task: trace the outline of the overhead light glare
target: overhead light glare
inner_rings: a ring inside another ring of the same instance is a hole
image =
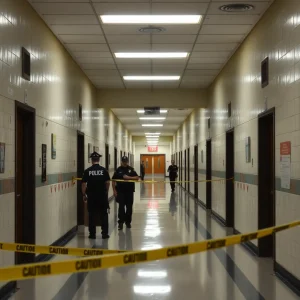
[[[143,127],[161,127],[164,125],[162,124],[142,124]]]
[[[143,285],[137,286],[137,285],[133,287],[135,295],[136,294],[151,294],[149,295],[156,294],[166,294],[171,292],[171,287],[170,285],[156,286],[147,285]]]
[[[202,16],[200,15],[100,15],[101,21],[105,24],[197,24],[201,22]]]
[[[180,78],[180,76],[123,76],[124,80],[129,81],[178,81]]]
[[[163,117],[141,117],[138,119],[143,120],[164,120],[167,118]]]
[[[134,53],[115,53],[116,58],[142,58],[153,59],[158,58],[156,59],[163,58],[185,58],[189,55],[188,54],[187,52],[138,52]]]
[[[145,133],[145,135],[159,135],[162,133],[158,132],[147,132],[149,133]]]
[[[137,113],[145,113],[145,110],[137,110]],[[169,111],[167,110],[160,110],[160,113],[166,113]]]
[[[159,138],[159,136],[155,135],[147,135],[144,137],[149,138]]]

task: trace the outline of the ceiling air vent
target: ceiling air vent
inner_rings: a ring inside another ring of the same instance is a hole
[[[244,12],[249,11],[254,9],[254,6],[250,4],[245,4],[237,3],[235,4],[227,4],[220,7],[219,9],[226,12]]]
[[[144,107],[144,114],[147,115],[159,115],[160,113],[160,107]]]
[[[158,33],[165,31],[166,29],[162,27],[156,27],[151,26],[147,27],[143,27],[139,29],[139,32],[151,34]]]

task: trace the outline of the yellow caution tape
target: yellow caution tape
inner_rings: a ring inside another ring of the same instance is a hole
[[[200,182],[198,183],[205,182],[210,182],[223,181],[227,181],[234,180],[234,178],[230,178],[228,179],[223,178],[223,179],[204,180],[197,180],[181,181],[159,180],[157,181],[153,180],[149,181],[145,180],[146,181],[134,180],[128,180],[116,179],[112,179],[109,181],[116,182],[125,182],[144,183],[153,183],[151,184],[158,183],[191,183]],[[78,178],[72,177],[72,181],[74,185],[75,183],[75,181],[81,181],[82,179],[83,178]]]
[[[33,245],[29,244],[11,243],[6,243],[0,242],[0,250],[19,252],[28,253],[34,253],[45,254],[58,255],[81,256],[97,256],[107,254],[126,252],[127,251],[115,250],[102,249],[90,248],[79,248],[65,247],[49,246]]]
[[[300,221],[297,221],[284,225],[272,227],[245,234],[236,235],[218,239],[207,240],[195,243],[185,244],[153,250],[143,251],[137,251],[103,256],[99,256],[92,258],[84,258],[75,260],[55,262],[19,265],[0,269],[0,281],[6,281],[23,280],[32,278],[43,277],[54,275],[92,271],[114,267],[117,267],[164,259],[202,252],[237,244],[252,240],[257,239],[300,225]]]

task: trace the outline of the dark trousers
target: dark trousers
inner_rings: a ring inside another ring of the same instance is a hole
[[[144,180],[145,174],[146,173],[141,173],[141,180]]]
[[[123,223],[130,224],[131,224],[132,218],[132,210],[134,197],[134,193],[132,192],[127,192],[123,193],[118,193],[117,200],[118,204],[119,202],[118,216],[119,220],[118,223],[121,224],[125,224]]]
[[[171,189],[174,190],[175,190],[175,182],[171,182],[174,181],[176,181],[176,175],[171,175],[169,176],[170,180]]]
[[[89,209],[89,231],[90,235],[96,235],[96,223],[97,218],[100,218],[100,222],[102,231],[102,235],[107,235],[108,233],[108,213],[106,208],[94,209],[90,208],[92,209]]]

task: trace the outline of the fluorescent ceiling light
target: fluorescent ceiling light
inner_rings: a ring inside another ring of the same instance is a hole
[[[200,15],[101,15],[100,17],[102,22],[105,24],[197,24],[201,22],[202,16]]]
[[[137,110],[137,113],[145,113],[145,111],[143,110]],[[169,111],[167,110],[160,110],[160,113],[166,113]]]
[[[138,52],[134,53],[115,53],[116,58],[146,58],[150,59],[161,58],[185,58],[189,55],[188,54],[187,52]]]
[[[123,76],[124,80],[129,81],[176,81],[180,79],[180,76]]]
[[[149,132],[145,133],[145,135],[159,135],[162,133],[158,132]]]
[[[140,120],[164,120],[167,118],[165,117],[139,117]]]
[[[143,127],[161,127],[164,125],[162,124],[142,124]]]
[[[159,136],[157,135],[147,135],[144,137],[149,138],[159,138]]]

